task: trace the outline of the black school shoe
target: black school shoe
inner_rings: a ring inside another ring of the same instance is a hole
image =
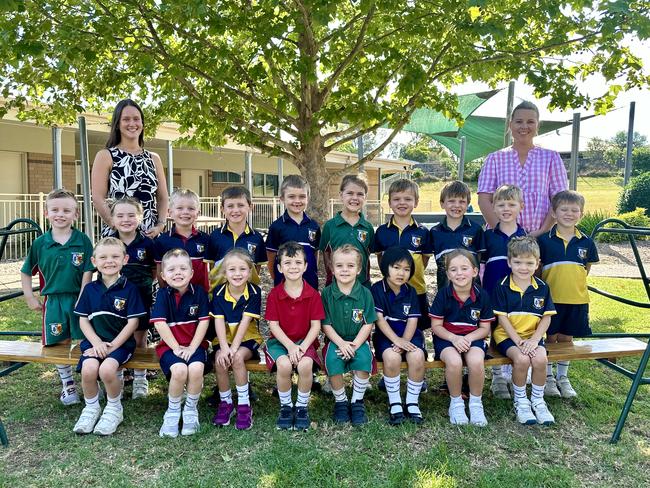
[[[309,416],[307,407],[295,407],[294,424],[294,429],[298,431],[306,431],[309,429],[311,421]]]
[[[335,402],[334,409],[333,418],[334,422],[339,424],[346,423],[350,422],[350,409],[349,405],[347,401],[342,401],[340,402]]]
[[[399,405],[401,408],[401,403],[396,403],[389,406],[389,418],[388,423],[392,426],[396,426],[400,425],[405,421],[405,417],[403,409],[395,413],[391,413],[392,407]]]
[[[424,419],[421,413],[410,413],[408,409],[410,405],[411,406],[418,406],[418,404],[407,404],[405,413],[407,418],[413,423],[417,425],[421,425],[424,421]]]
[[[293,408],[288,405],[281,405],[280,412],[276,424],[276,428],[279,430],[289,430],[293,428],[294,424],[294,415]]]
[[[350,420],[353,426],[359,426],[368,423],[368,418],[366,412],[365,405],[363,400],[358,400],[350,404]]]

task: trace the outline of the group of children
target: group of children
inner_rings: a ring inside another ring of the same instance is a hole
[[[263,342],[258,325],[262,312],[261,267],[266,261],[275,285],[266,298],[265,318],[271,332],[262,349],[268,370],[276,373],[280,409],[277,428],[307,430],[310,424],[308,407],[314,372],[322,367],[329,379],[334,397],[334,422],[361,425],[368,421],[363,399],[378,358],[383,362],[383,381],[388,397],[388,423],[424,422],[418,400],[424,384],[426,353],[424,331],[432,329],[436,359],[443,360],[450,397],[449,416],[452,424],[488,425],[481,401],[487,336],[512,363],[512,386],[517,420],[523,424],[554,423],[543,396],[576,396],[568,378],[568,363],[558,363],[557,380],[546,358],[544,342],[566,341],[589,333],[586,279],[590,264],[599,260],[594,243],[576,228],[585,201],[577,192],[565,191],[553,196],[552,207],[557,224],[537,240],[526,236],[516,220],[524,202],[519,187],[499,187],[493,199],[499,225],[486,231],[465,216],[471,197],[469,187],[458,180],[445,185],[439,198],[446,217],[429,231],[411,216],[419,201],[418,186],[410,180],[397,180],[389,189],[390,220],[375,230],[362,214],[368,188],[362,177],[345,175],[339,188],[343,209],[321,228],[305,213],[311,189],[302,176],[290,175],[283,180],[279,193],[287,211],[270,226],[266,240],[246,222],[253,205],[247,188],[231,186],[221,194],[225,223],[209,235],[194,227],[199,214],[199,197],[191,190],[175,190],[170,199],[171,228],[153,241],[137,232],[143,209],[137,201],[125,197],[111,205],[115,237],[101,239],[94,248],[86,236],[72,227],[78,211],[74,194],[58,189],[48,195],[45,212],[52,228],[34,242],[22,270],[23,289],[30,309],[43,309],[43,345],[81,338],[79,365],[85,406],[73,431],[111,435],[122,421],[122,368],[137,347],[146,345],[146,331],[151,323],[161,336],[156,349],[162,371],[169,381],[168,404],[159,436],[193,435],[199,428],[198,402],[206,369],[214,366],[219,399],[212,424],[227,427],[234,416],[236,429],[251,429],[253,420],[246,360],[259,359]],[[80,402],[70,367],[57,366],[63,386],[61,401],[66,405]],[[423,273],[432,254],[437,264],[438,291],[432,303],[428,302]],[[147,396],[146,370],[134,370],[133,398]],[[318,251],[322,251],[327,273],[327,286],[318,293]],[[498,368],[493,371],[493,391],[500,396],[510,395]],[[370,254],[376,252],[383,279],[370,284]],[[43,304],[32,294],[31,275],[41,273]],[[468,369],[469,418],[462,395],[463,366]],[[403,360],[408,366],[405,402],[400,391],[400,371]],[[351,399],[346,395],[344,373],[353,373]],[[105,384],[107,404],[101,412],[99,378]],[[292,373],[298,372],[297,401],[292,400]],[[526,376],[532,368],[532,396],[526,397]],[[238,402],[234,406],[229,371],[233,370]],[[542,279],[535,276],[541,262]],[[99,279],[90,282],[95,268]],[[479,263],[484,263],[482,281]]]

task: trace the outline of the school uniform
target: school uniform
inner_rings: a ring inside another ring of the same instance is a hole
[[[508,235],[500,230],[500,223],[493,229],[489,229],[484,232],[485,252],[481,254],[481,260],[485,265],[483,276],[481,284],[484,290],[490,295],[493,289],[502,279],[510,274],[511,270],[507,261],[507,248],[508,244],[512,238],[526,236],[525,230],[518,223],[516,230],[513,234]]]
[[[209,290],[208,274],[206,265],[204,261],[208,247],[209,237],[206,233],[199,230],[193,227],[190,236],[186,237],[176,232],[176,227],[174,224],[169,231],[161,233],[154,241],[154,259],[157,264],[161,264],[163,256],[166,252],[176,248],[184,249],[190,257],[193,269],[192,284],[202,287],[205,291]]]
[[[253,262],[257,265],[267,262],[266,249],[263,237],[259,232],[253,229],[247,224],[244,232],[240,235],[235,234],[226,222],[220,227],[214,230],[210,235],[205,260],[210,263],[212,268],[210,274],[211,288],[224,282],[223,281],[217,282],[216,277],[224,257],[229,250],[235,247],[245,249],[250,255]],[[259,286],[260,282],[259,276],[254,266],[250,281]]]
[[[129,258],[127,262],[122,269],[122,274],[133,284],[138,288],[143,303],[147,312],[145,316],[141,317],[137,330],[147,330],[149,327],[149,314],[151,306],[153,302],[152,288],[155,269],[155,258],[154,241],[138,232],[133,241],[126,246],[126,253]]]

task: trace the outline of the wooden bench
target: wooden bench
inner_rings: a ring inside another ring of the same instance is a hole
[[[569,360],[570,361],[592,359],[600,362],[620,373],[632,379],[633,383],[620,416],[611,443],[617,442],[619,436],[639,385],[644,383],[643,372],[650,356],[650,345],[634,337],[616,337],[616,334],[598,334],[606,338],[580,340],[570,343],[547,344],[549,361]],[[0,371],[0,378],[29,363],[60,364],[77,365],[80,352],[78,346],[63,345],[44,347],[38,342],[14,341],[0,340],[0,361],[7,361],[13,364]],[[132,368],[160,369],[158,359],[153,348],[138,349],[126,366]],[[616,364],[616,358],[642,356],[638,370],[633,372],[627,370]],[[485,362],[486,367],[512,363],[509,359],[490,349]],[[250,371],[266,372],[266,365],[255,361],[248,361],[247,366]],[[426,369],[444,368],[443,361],[427,361],[425,365]],[[7,438],[0,422],[0,436],[4,445],[7,445]],[[638,337],[646,338],[648,336],[640,333]],[[407,369],[404,362],[402,368]]]

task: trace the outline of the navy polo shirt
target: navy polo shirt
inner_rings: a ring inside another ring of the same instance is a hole
[[[143,304],[137,287],[128,281],[126,277],[121,276],[108,289],[100,278],[86,285],[75,306],[74,313],[89,320],[96,334],[105,342],[109,342],[116,338],[127,324],[129,319],[142,316],[147,313]],[[135,340],[132,335],[123,345],[127,347],[135,347]]]
[[[485,268],[482,283],[483,288],[490,294],[494,288],[502,279],[510,274],[511,270],[507,262],[507,247],[510,239],[527,235],[525,231],[518,223],[515,232],[509,236],[502,232],[498,224],[494,229],[489,229],[484,232],[485,252],[481,254],[481,261],[485,263]]]
[[[203,287],[205,291],[209,289],[207,269],[204,261],[208,247],[209,237],[206,233],[193,228],[191,235],[187,238],[176,233],[175,225],[167,232],[161,233],[154,241],[154,258],[156,263],[161,263],[163,257],[166,252],[176,248],[184,249],[190,256],[194,273],[190,283]]]
[[[456,249],[463,248],[476,255],[485,251],[484,234],[482,227],[475,223],[464,217],[459,226],[453,230],[447,225],[447,219],[445,216],[442,221],[438,223],[431,228],[431,239],[433,251],[436,260],[438,288],[441,289],[448,283],[445,269],[444,256],[448,253]]]
[[[439,290],[430,308],[429,317],[443,320],[443,327],[454,334],[461,335],[466,335],[476,330],[479,326],[479,322],[492,322],[495,318],[488,294],[483,290],[474,284],[470,290],[470,295],[465,301],[461,300],[454,289],[452,283]]]
[[[266,240],[266,251],[277,252],[281,244],[290,241],[295,241],[302,245],[306,255],[307,269],[302,278],[315,289],[318,289],[317,255],[321,234],[320,227],[317,222],[308,217],[304,212],[302,221],[298,223],[285,211],[283,215],[274,221],[269,228]],[[274,284],[277,285],[282,282],[283,276],[278,269],[276,260],[275,267],[275,275]]]
[[[228,284],[224,284],[214,290],[212,301],[210,303],[210,314],[216,318],[223,318],[226,325],[226,335],[230,344],[233,340],[240,322],[244,315],[248,316],[252,319],[244,336],[242,342],[253,340],[259,344],[263,341],[258,329],[258,322],[261,316],[261,289],[256,285],[251,283],[247,283],[243,293],[237,300],[230,295]],[[218,344],[218,338],[212,342]]]
[[[240,235],[234,234],[226,222],[220,227],[214,230],[209,237],[209,242],[205,258],[209,263],[215,263],[210,276],[214,276],[218,270],[225,254],[232,248],[237,247],[245,249],[250,255],[253,261],[256,265],[267,262],[266,249],[262,235],[247,224],[244,232]],[[251,279],[254,283],[259,285],[259,277],[255,268]]]
[[[151,289],[155,267],[154,250],[154,241],[138,232],[135,238],[130,244],[126,245],[126,252],[129,257],[127,262],[122,269],[122,274],[133,284],[137,286],[141,293],[143,300],[148,296],[148,302],[145,302],[145,306],[150,306],[152,302]]]
[[[179,296],[179,291],[171,287],[160,288],[156,296],[156,300],[151,312],[150,323],[163,322],[167,324],[179,345],[188,346],[193,339],[200,321],[209,320],[209,310],[208,295],[202,287],[190,284],[184,293]],[[160,358],[170,347],[161,340],[156,348],[156,352]],[[208,342],[204,340],[201,344],[202,348],[208,348]]]
[[[416,289],[408,284],[403,284],[400,288],[400,290],[397,296],[388,284],[385,279],[372,284],[371,291],[375,306],[375,311],[381,313],[386,321],[397,335],[401,337],[406,329],[408,318],[419,318],[421,314]],[[381,332],[377,327],[376,333]]]

